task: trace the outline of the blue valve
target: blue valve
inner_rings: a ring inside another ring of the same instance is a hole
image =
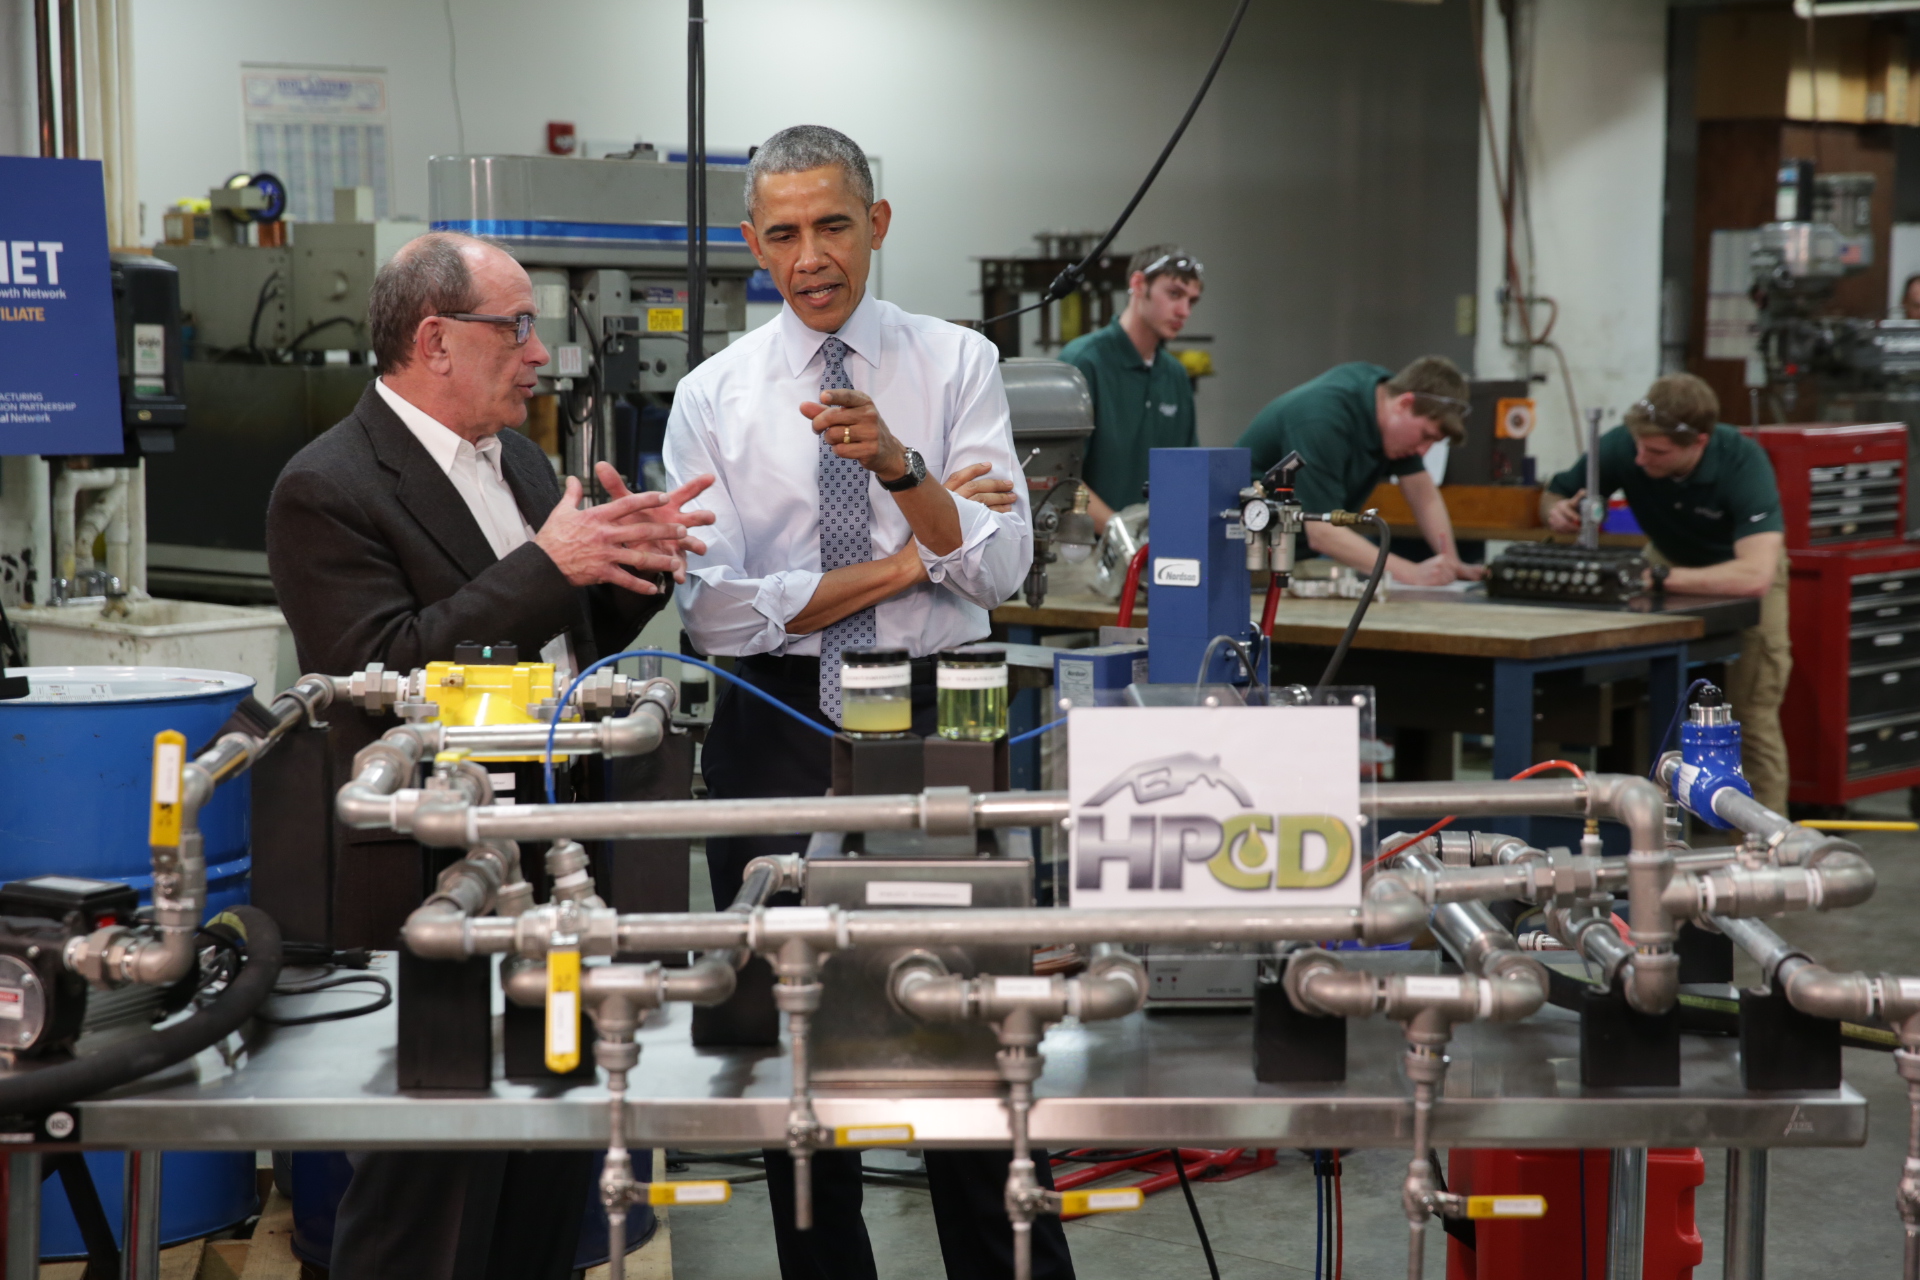
[[[1713,808],[1718,794],[1730,787],[1751,798],[1752,790],[1742,770],[1742,734],[1740,722],[1734,720],[1721,689],[1704,681],[1699,693],[1688,708],[1686,721],[1680,726],[1681,760],[1672,780],[1675,800],[1709,827],[1728,830],[1734,825],[1720,817]]]

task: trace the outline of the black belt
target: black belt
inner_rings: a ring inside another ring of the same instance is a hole
[[[817,656],[756,654],[741,658],[738,664],[748,675],[786,683],[817,686],[819,678],[820,660]],[[911,683],[916,686],[932,687],[935,680],[935,658],[931,655],[909,660]]]

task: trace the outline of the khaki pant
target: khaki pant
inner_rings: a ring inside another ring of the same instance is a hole
[[[1772,588],[1761,600],[1760,622],[1742,631],[1740,656],[1728,665],[1725,691],[1734,716],[1742,724],[1743,770],[1757,800],[1779,814],[1787,813],[1789,772],[1786,744],[1779,715],[1792,667],[1788,614],[1789,561],[1783,552]],[[1643,552],[1651,562],[1669,563],[1650,545]]]

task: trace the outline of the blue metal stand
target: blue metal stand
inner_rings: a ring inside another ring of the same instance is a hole
[[[1534,724],[1541,717],[1535,710],[1535,677],[1544,672],[1644,661],[1648,664],[1649,734],[1658,736],[1670,722],[1686,690],[1687,644],[1682,642],[1547,659],[1496,659],[1493,665],[1493,777],[1507,780],[1533,763]],[[1511,818],[1491,822],[1492,827],[1531,841],[1536,824],[1535,819]],[[1661,745],[1654,740],[1649,744],[1656,753]]]

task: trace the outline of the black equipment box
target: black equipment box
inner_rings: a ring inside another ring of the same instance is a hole
[[[1486,582],[1489,596],[1584,603],[1623,603],[1646,592],[1643,576],[1649,564],[1637,550],[1616,548],[1593,549],[1549,544],[1521,543],[1511,546],[1489,565]]]

